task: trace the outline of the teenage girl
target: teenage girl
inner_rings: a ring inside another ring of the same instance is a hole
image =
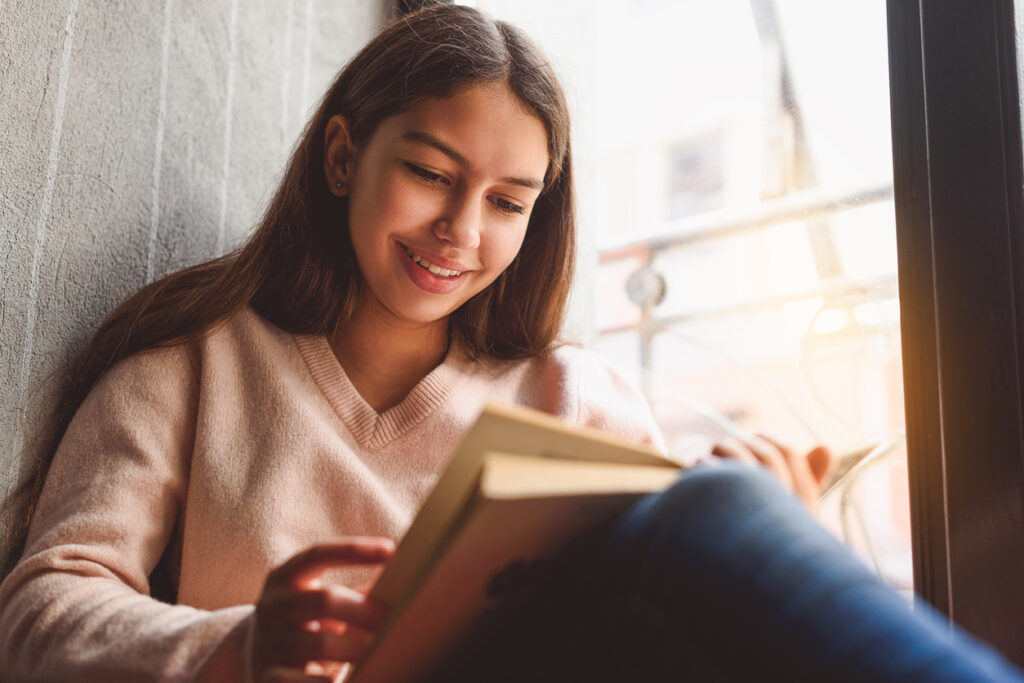
[[[575,232],[568,114],[563,93],[545,59],[521,32],[471,9],[442,5],[405,17],[386,28],[344,68],[307,127],[254,237],[236,252],[168,276],[140,290],[107,318],[69,375],[40,473],[21,501],[31,517],[19,562],[0,587],[0,678],[18,681],[333,680],[363,656],[387,610],[364,596],[458,441],[488,399],[515,403],[661,447],[660,437],[642,397],[595,355],[557,342],[572,276]],[[808,519],[791,496],[756,469],[728,465],[697,470],[553,558],[542,582],[437,663],[436,680],[745,680],[755,671],[796,679],[928,680],[922,672],[961,672],[965,681],[1015,675],[991,653],[953,645],[947,632],[916,618]],[[799,496],[812,501],[830,456],[822,449],[806,459],[768,442],[723,444],[720,456],[762,463]],[[880,647],[925,643],[925,657],[903,659],[898,678],[850,632]]]

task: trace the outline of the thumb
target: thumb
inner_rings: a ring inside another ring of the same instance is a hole
[[[835,456],[829,448],[825,446],[817,446],[807,454],[806,459],[812,474],[819,486],[831,473],[835,467],[837,461]]]

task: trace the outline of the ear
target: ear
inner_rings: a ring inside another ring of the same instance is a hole
[[[354,172],[356,149],[352,143],[347,118],[341,115],[334,115],[329,120],[325,129],[324,168],[325,177],[329,191],[336,196],[348,196]]]

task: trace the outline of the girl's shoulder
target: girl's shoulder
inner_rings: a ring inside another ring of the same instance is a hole
[[[476,364],[473,372],[478,382],[489,384],[488,390],[492,397],[550,413],[570,423],[598,428],[633,440],[645,442],[664,451],[662,437],[645,398],[634,382],[599,353],[570,343],[563,343],[540,355],[516,361],[487,361]]]
[[[647,399],[635,382],[605,356],[595,351],[568,344],[564,344],[550,354],[551,361],[561,366],[568,377],[573,377],[578,412],[576,420],[577,424],[593,427],[618,434],[632,440],[644,442],[665,452],[664,441]]]
[[[182,341],[160,345],[139,351],[119,360],[105,372],[98,384],[121,383],[135,384],[186,383],[198,381],[205,370],[219,366],[243,366],[280,355],[296,355],[294,348],[299,337],[275,326],[250,307],[246,306],[229,315],[195,337]]]

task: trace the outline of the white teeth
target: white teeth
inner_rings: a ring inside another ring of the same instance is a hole
[[[430,272],[435,275],[443,277],[455,277],[460,275],[461,271],[450,270],[440,267],[426,259],[417,255],[407,248],[405,252],[410,256],[411,260]]]

